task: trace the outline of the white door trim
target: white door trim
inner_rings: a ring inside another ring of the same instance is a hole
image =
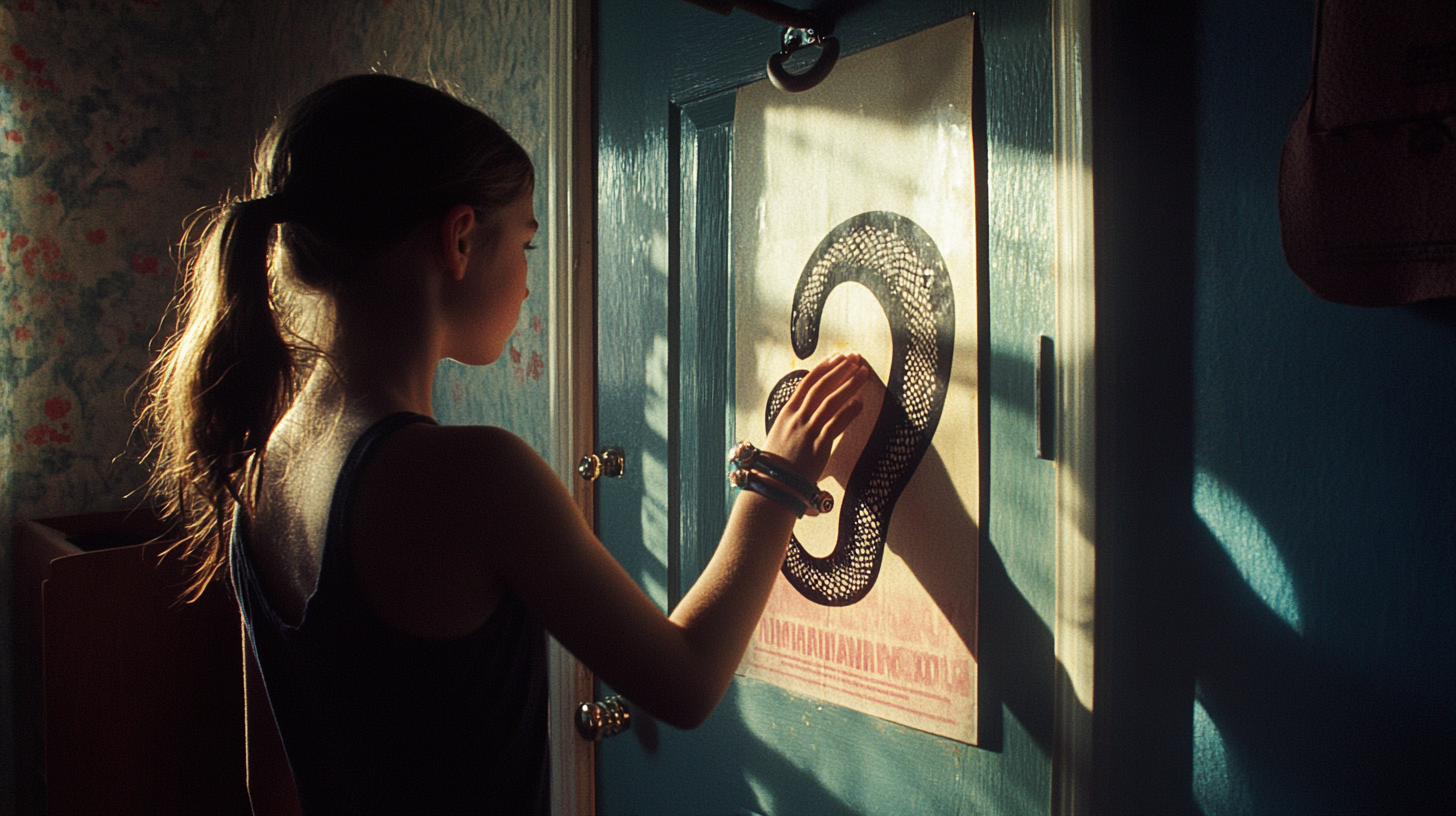
[[[1096,319],[1090,84],[1090,0],[1053,0],[1054,156],[1056,179],[1056,425],[1056,609],[1054,627],[1056,672],[1050,813],[1061,815],[1089,813],[1092,805],[1095,620],[1095,333]]]
[[[552,466],[570,488],[588,521],[593,519],[591,486],[574,476],[575,459],[594,443],[595,374],[593,230],[594,196],[591,143],[591,0],[551,0],[550,19],[548,150],[544,159],[548,189],[549,335],[550,404],[552,435]],[[573,717],[579,703],[592,699],[594,680],[589,670],[555,640],[548,639],[548,732],[551,749],[551,795],[553,816],[587,816],[595,811],[595,745],[577,736]]]

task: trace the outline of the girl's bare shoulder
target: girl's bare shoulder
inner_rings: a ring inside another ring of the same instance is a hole
[[[401,428],[378,454],[379,469],[447,501],[476,501],[504,496],[532,495],[536,500],[545,480],[558,484],[548,464],[522,438],[507,430],[492,426],[451,426],[420,423]]]
[[[484,454],[517,457],[534,454],[533,449],[515,433],[500,427],[485,425],[443,425],[420,423],[404,428],[399,434],[410,433],[410,445],[421,453],[427,452],[436,456],[447,456],[454,453],[480,455]]]

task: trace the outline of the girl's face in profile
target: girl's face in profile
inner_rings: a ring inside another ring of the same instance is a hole
[[[478,334],[478,358],[459,361],[478,365],[493,362],[500,357],[517,323],[522,305],[529,294],[527,287],[527,251],[535,248],[531,243],[539,228],[534,212],[533,194],[529,191],[514,203],[493,214],[486,214],[486,222],[479,226],[485,230],[485,239],[477,252],[473,253],[467,275],[467,285],[473,309],[472,321]]]

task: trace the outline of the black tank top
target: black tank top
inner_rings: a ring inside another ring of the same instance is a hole
[[[406,424],[433,421],[419,414],[399,413],[380,420],[363,433],[349,451],[333,492],[318,581],[298,626],[285,623],[269,600],[248,556],[246,519],[237,513],[230,550],[233,581],[305,814],[546,813],[549,809],[544,631],[520,600],[508,591],[488,621],[472,634],[452,639],[428,639],[403,634],[381,621],[365,601],[353,570],[345,534],[354,482],[377,443]]]

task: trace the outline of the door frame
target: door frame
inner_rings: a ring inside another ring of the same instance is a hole
[[[1053,630],[1056,664],[1050,814],[1089,813],[1093,780],[1096,530],[1095,405],[1095,285],[1090,83],[1090,0],[1052,0],[1053,54],[1054,156],[1056,180],[1056,544],[1056,609]],[[591,485],[573,478],[575,458],[595,444],[595,195],[593,121],[593,0],[551,0],[550,104],[548,161],[551,284],[550,288],[553,451],[552,464],[571,487],[585,518],[595,522]],[[595,812],[595,746],[575,734],[574,710],[595,692],[591,672],[552,639],[549,654],[552,814],[560,816]]]
[[[1090,60],[1091,27],[1090,0],[1052,0],[1055,189],[1056,395],[1056,598],[1054,628],[1055,675],[1050,813],[1059,815],[1091,812],[1094,768],[1093,756],[1096,570],[1095,327],[1096,321]]]
[[[583,516],[595,527],[592,484],[575,477],[575,459],[594,445],[596,389],[595,288],[595,185],[593,139],[593,0],[551,0],[550,21],[548,144],[545,173],[537,173],[548,180],[549,332],[550,407],[552,431],[551,465],[570,488]],[[579,736],[575,726],[576,707],[594,696],[594,675],[553,638],[548,638],[548,728],[551,774],[551,811],[554,816],[587,816],[595,812],[595,745]]]

